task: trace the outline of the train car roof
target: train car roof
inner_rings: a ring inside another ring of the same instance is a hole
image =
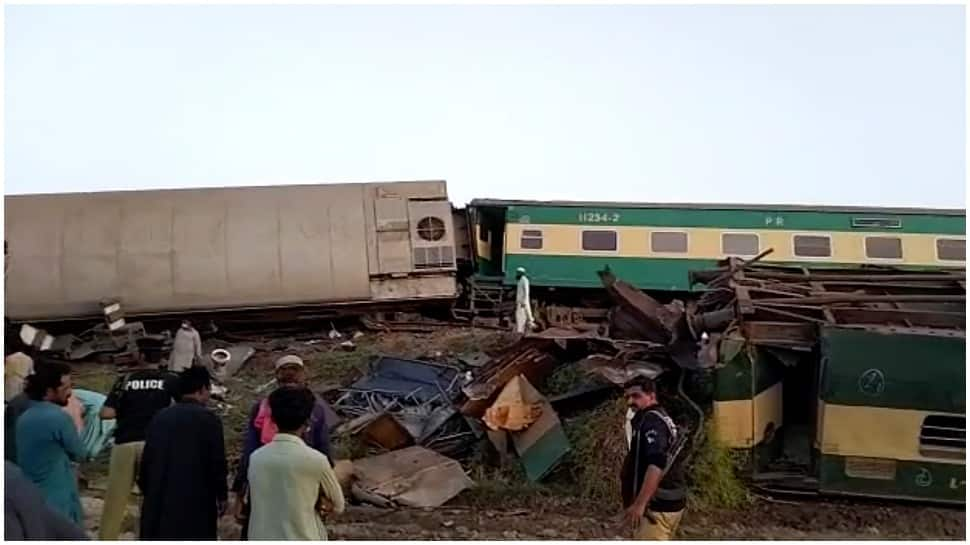
[[[236,185],[216,186],[144,188],[133,188],[41,193],[6,193],[4,198],[15,197],[62,197],[84,195],[92,195],[105,196],[114,194],[157,193],[166,193],[200,191],[216,191],[249,190],[257,189],[265,190],[292,188],[367,186],[385,186],[401,184],[409,185],[416,184],[447,184],[446,180],[441,179],[437,180],[400,180],[365,182],[292,182],[277,184]]]
[[[549,201],[492,199],[473,199],[467,206],[474,207],[544,206],[555,207],[627,208],[642,209],[686,209],[709,210],[755,210],[778,211],[827,212],[896,214],[924,214],[954,216],[966,216],[966,209],[943,208],[891,207],[826,205],[757,204],[729,203],[654,203],[598,201]]]

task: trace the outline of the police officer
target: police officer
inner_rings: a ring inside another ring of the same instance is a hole
[[[105,402],[101,414],[101,419],[116,419],[117,421],[109,469],[109,476],[99,533],[99,540],[116,540],[119,536],[127,509],[129,496],[137,475],[144,446],[146,431],[151,420],[161,410],[171,405],[174,399],[175,375],[164,369],[163,348],[164,340],[158,337],[145,337],[137,341],[139,352],[138,365],[129,373],[119,378],[114,385]]]
[[[677,453],[672,451],[678,437],[677,426],[658,403],[654,380],[639,376],[625,386],[625,394],[629,407],[634,413],[630,424],[629,449],[622,468],[621,481],[625,521],[632,526],[634,539],[653,540],[672,540],[682,518],[686,503],[686,486],[682,464],[675,457]]]

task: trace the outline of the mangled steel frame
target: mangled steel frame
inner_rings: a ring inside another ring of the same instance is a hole
[[[372,362],[368,375],[341,390],[333,406],[338,413],[351,419],[336,431],[362,432],[370,442],[391,450],[410,445],[422,445],[442,453],[460,454],[476,436],[475,430],[457,413],[454,403],[463,383],[459,368],[434,363],[383,356]]]
[[[688,323],[695,333],[721,331],[733,322],[739,322],[743,336],[753,343],[805,349],[815,344],[817,325],[856,325],[936,329],[965,329],[965,271],[908,271],[886,267],[846,269],[812,269],[759,264],[731,258],[718,269],[691,273],[691,283],[705,282],[707,290],[699,299],[695,308],[689,310]]]
[[[763,489],[927,500],[952,503],[965,501],[961,481],[965,471],[965,271],[914,271],[880,267],[806,269],[729,259],[717,269],[692,273],[692,282],[703,282],[707,288],[687,312],[687,321],[695,335],[718,341],[705,359],[715,362],[713,418],[724,445],[747,452],[752,481]],[[944,454],[926,452],[942,444]],[[914,485],[914,475],[925,475]]]

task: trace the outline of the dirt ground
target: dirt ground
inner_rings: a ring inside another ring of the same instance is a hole
[[[624,539],[629,533],[619,523],[617,511],[603,505],[583,505],[582,501],[561,497],[562,486],[527,499],[519,498],[522,488],[495,489],[493,482],[487,495],[468,490],[444,506],[433,510],[389,510],[366,506],[351,506],[346,513],[327,521],[330,538],[351,540],[418,539],[519,539]],[[824,500],[796,501],[777,499],[758,499],[740,511],[714,509],[689,511],[681,527],[680,538],[690,539],[965,539],[965,510],[904,504]],[[229,395],[215,409],[223,417],[230,467],[234,469],[241,444],[247,410],[259,396],[255,390],[272,378],[272,362],[281,355],[294,352],[305,359],[313,388],[323,390],[329,385],[342,384],[359,375],[374,356],[384,354],[429,360],[452,361],[461,353],[498,348],[510,340],[508,335],[490,330],[448,329],[425,333],[366,333],[354,340],[357,349],[348,353],[326,338],[325,333],[287,338],[248,338],[258,352],[237,375],[228,381]],[[96,533],[106,472],[105,460],[81,467],[89,488],[83,491],[88,531]],[[106,392],[118,373],[111,367],[94,364],[76,365],[75,384],[80,387]],[[335,443],[336,458],[357,457],[363,453],[338,439]],[[238,539],[239,529],[228,517],[221,522],[222,539]],[[131,515],[125,529],[134,530],[138,498],[133,496]]]
[[[761,500],[742,512],[718,510],[706,512],[687,512],[678,537],[687,540],[731,539],[761,539],[820,540],[837,539],[870,540],[904,539],[965,540],[965,512],[960,509],[903,505],[811,501],[794,503]],[[448,506],[432,510],[401,509],[394,510],[365,506],[350,506],[346,512],[327,521],[329,539],[342,540],[602,540],[626,539],[627,533],[614,516],[593,516],[579,509],[479,509],[470,507]],[[100,500],[87,497],[85,503],[88,530],[95,536],[101,507]],[[220,524],[221,539],[238,539],[240,528],[227,517]],[[130,519],[136,517],[137,509],[133,505]]]

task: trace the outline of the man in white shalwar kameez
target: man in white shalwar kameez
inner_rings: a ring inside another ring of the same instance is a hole
[[[519,267],[516,271],[517,284],[516,293],[516,303],[515,312],[516,332],[520,334],[525,334],[527,326],[530,330],[536,326],[533,317],[531,308],[529,280],[523,267]]]
[[[173,372],[179,372],[193,366],[195,362],[201,363],[201,339],[199,333],[192,326],[191,322],[187,320],[183,320],[182,325],[176,333],[169,362],[169,370]]]

